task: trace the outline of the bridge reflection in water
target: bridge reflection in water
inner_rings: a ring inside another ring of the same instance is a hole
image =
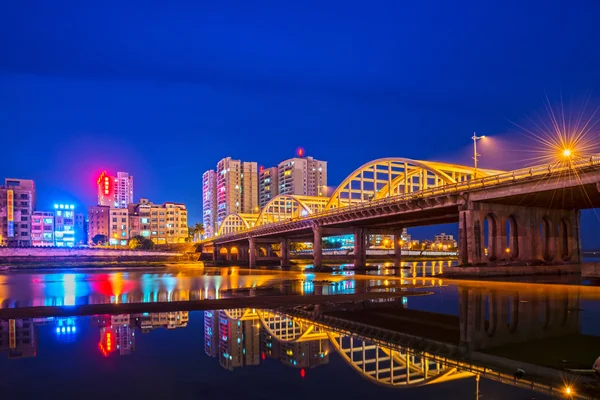
[[[412,388],[466,378],[483,378],[551,395],[564,395],[568,386],[574,398],[597,398],[600,390],[594,380],[536,360],[523,349],[541,348],[546,351],[558,352],[558,348],[548,348],[548,340],[560,339],[559,345],[574,359],[582,359],[591,366],[598,350],[598,336],[581,335],[580,316],[582,294],[591,289],[567,286],[514,284],[487,282],[484,289],[479,284],[464,282],[457,285],[459,309],[455,315],[411,309],[403,297],[388,303],[366,302],[285,308],[274,310],[248,308],[204,311],[204,350],[207,355],[217,358],[221,366],[230,370],[246,366],[259,365],[268,358],[275,359],[306,374],[305,369],[327,364],[332,354],[337,354],[358,374],[371,382],[390,388]],[[113,354],[128,355],[136,350],[135,329],[145,332],[159,328],[171,329],[186,328],[193,315],[186,311],[162,313],[145,313],[140,303],[140,311],[132,314],[100,315],[89,318],[90,324],[99,330],[98,350],[106,357]],[[0,321],[0,351],[7,350],[10,358],[35,356],[37,349],[36,326],[52,324],[58,334],[67,339],[81,328],[81,320],[74,318],[16,318]],[[591,343],[596,347],[584,347],[584,354],[577,354],[577,342]],[[525,354],[503,356],[513,348]],[[514,376],[518,369],[526,370],[525,376]]]

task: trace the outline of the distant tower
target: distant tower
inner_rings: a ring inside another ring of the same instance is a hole
[[[133,203],[133,177],[126,172],[117,172],[117,177],[108,175],[106,171],[103,171],[97,180],[98,192],[98,205],[107,206],[114,208],[127,208],[128,204]]]
[[[212,237],[215,233],[217,228],[216,226],[217,204],[217,183],[216,172],[213,170],[208,170],[203,175],[202,185],[203,191],[202,197],[203,217],[203,224],[206,237]]]

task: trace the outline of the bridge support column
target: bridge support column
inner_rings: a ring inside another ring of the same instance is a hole
[[[212,258],[213,262],[216,262],[218,259],[219,249],[217,245],[215,244],[213,247]]]
[[[393,237],[394,243],[394,265],[396,268],[396,274],[400,276],[400,270],[402,257],[401,244],[401,238],[402,230],[400,229],[401,230],[396,230]]]
[[[472,265],[482,263],[484,260],[483,223],[478,210],[467,209],[459,212],[459,255],[460,263],[464,265],[468,263]]]
[[[366,263],[365,234],[363,228],[358,228],[354,230],[354,255],[355,259],[354,266],[357,267],[365,267]]]
[[[249,238],[248,241],[249,241],[249,245],[248,260],[249,268],[255,268],[256,266],[256,243],[255,238]]]
[[[468,205],[459,212],[459,247],[461,264],[475,264],[508,260],[527,262],[538,260],[543,260],[549,263],[579,263],[581,258],[580,215],[578,210],[549,209],[544,208],[482,203]],[[487,245],[487,255],[485,250]]]
[[[287,266],[289,266],[289,243],[288,239],[285,238],[280,241],[280,264],[282,267]]]
[[[317,268],[322,266],[322,226],[313,226],[313,249],[314,267]]]

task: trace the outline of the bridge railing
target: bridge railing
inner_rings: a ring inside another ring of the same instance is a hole
[[[304,216],[296,217],[291,219],[243,229],[224,236],[231,236],[259,229],[263,226],[275,227],[293,222],[338,215],[354,211],[360,211],[377,206],[421,199],[441,195],[450,194],[498,185],[503,183],[521,181],[541,176],[568,173],[600,164],[600,155],[594,155],[589,158],[573,160],[567,163],[559,163],[543,165],[520,169],[486,177],[459,182],[413,192],[400,194],[366,202],[347,205],[318,212]]]

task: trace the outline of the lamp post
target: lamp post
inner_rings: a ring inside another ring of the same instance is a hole
[[[477,177],[478,161],[478,156],[480,156],[481,155],[477,153],[477,141],[486,137],[485,135],[479,136],[478,137],[474,131],[474,133],[472,137],[473,143],[473,150],[474,170],[474,179],[478,178]]]

